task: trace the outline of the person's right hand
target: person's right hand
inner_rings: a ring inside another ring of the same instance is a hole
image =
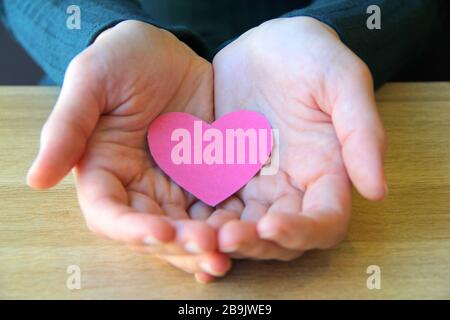
[[[193,221],[207,218],[212,209],[187,194],[158,169],[150,159],[146,139],[147,129],[151,121],[161,113],[172,111],[188,112],[207,121],[213,120],[213,73],[211,64],[197,55],[183,43],[170,33],[145,23],[134,21],[125,21],[100,34],[94,43],[75,58],[68,67],[61,93],[54,109],[42,130],[40,150],[28,174],[27,180],[30,186],[40,189],[49,188],[57,184],[73,167],[79,201],[89,229],[96,233],[125,243],[140,251],[157,254],[178,267],[188,272],[195,273],[200,281],[209,281],[214,276],[222,276],[230,267],[230,260],[227,255],[217,252],[216,231],[203,221]]]

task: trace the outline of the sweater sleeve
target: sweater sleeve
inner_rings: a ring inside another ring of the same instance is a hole
[[[22,0],[18,1],[0,0],[0,16],[5,25],[12,33],[18,41],[54,82],[61,84],[63,79],[66,68],[71,60],[79,53],[93,42],[98,34],[122,21],[131,19],[146,22],[173,32],[179,39],[185,42],[201,55],[205,50],[203,44],[195,34],[183,27],[173,26],[163,26],[142,11],[138,2],[133,0]],[[70,5],[77,5],[80,10],[80,29],[72,29],[67,27],[67,21],[71,14],[67,10]]]
[[[284,15],[284,17],[307,16],[320,20],[334,29],[339,35],[342,41],[367,64],[373,75],[375,87],[377,87],[397,74],[422,53],[438,34],[444,19],[441,15],[443,1],[434,0],[317,0],[305,8],[295,10]],[[380,8],[380,29],[368,29],[367,20],[373,13],[367,9],[373,4]]]

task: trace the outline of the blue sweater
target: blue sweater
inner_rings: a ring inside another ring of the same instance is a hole
[[[153,0],[147,1],[123,0],[0,0],[0,17],[16,38],[55,83],[61,84],[67,66],[71,59],[89,45],[99,33],[121,21],[130,19],[141,20],[170,31],[205,58],[210,59],[221,46],[251,28],[267,20],[280,17],[310,16],[322,21],[336,30],[344,43],[358,55],[369,67],[373,75],[376,87],[395,76],[414,67],[419,70],[419,58],[429,52],[443,56],[448,64],[449,50],[448,3],[444,0],[296,0],[288,1],[260,0],[256,1],[248,0],[237,1],[233,0]],[[369,15],[367,8],[374,4],[381,8],[381,29],[370,30],[365,26]],[[69,16],[66,10],[71,5],[78,5],[81,10],[81,29],[70,29],[65,26]]]

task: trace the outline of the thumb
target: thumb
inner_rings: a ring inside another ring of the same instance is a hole
[[[61,91],[55,106],[41,132],[40,145],[39,151],[37,156],[28,172],[27,183],[34,188],[43,189],[50,188],[63,179],[83,155],[87,141],[96,125],[102,110],[102,93],[98,89],[100,85],[98,76],[99,72],[95,72],[91,62],[80,56],[72,61],[67,70]]]
[[[333,107],[332,114],[333,123],[335,127],[337,135],[342,147],[342,153],[345,165],[351,180],[360,193],[365,197],[372,200],[379,200],[384,198],[387,193],[387,186],[383,168],[384,154],[387,145],[385,133],[377,111],[371,75],[367,68],[363,68],[356,76],[349,76],[341,84]]]

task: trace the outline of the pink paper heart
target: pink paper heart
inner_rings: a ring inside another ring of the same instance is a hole
[[[188,113],[174,112],[164,114],[155,119],[149,126],[147,137],[151,154],[157,165],[174,181],[180,186],[201,200],[209,205],[214,206],[226,199],[242,187],[258,172],[268,159],[272,148],[272,133],[270,124],[262,114],[250,111],[240,110],[225,115],[211,124],[205,122]]]

